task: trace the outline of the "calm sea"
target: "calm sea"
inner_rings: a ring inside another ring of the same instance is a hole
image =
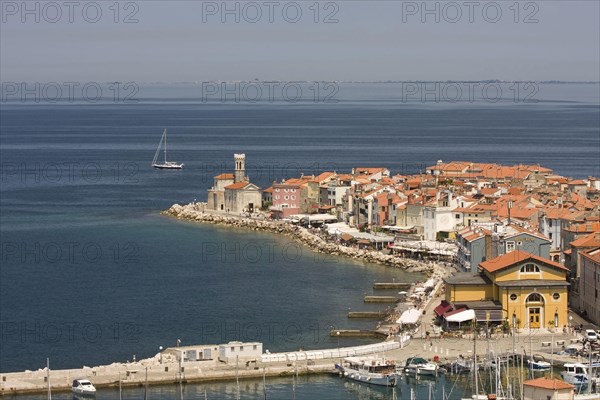
[[[0,342],[0,372],[42,368],[48,356],[53,368],[69,368],[151,357],[162,347],[173,346],[179,338],[183,344],[220,343],[235,339],[260,341],[271,351],[351,345],[362,341],[329,339],[328,331],[335,328],[373,328],[374,321],[348,321],[347,311],[379,309],[361,302],[375,281],[415,281],[423,277],[387,268],[319,255],[282,237],[175,221],[158,214],[172,204],[203,200],[215,174],[231,170],[233,153],[246,153],[248,176],[264,188],[276,179],[329,170],[345,172],[356,166],[387,166],[394,173],[416,173],[440,159],[543,164],[561,174],[576,177],[599,176],[599,85],[540,85],[533,103],[507,96],[496,103],[484,98],[454,102],[408,99],[399,85],[340,85],[335,104],[306,97],[295,103],[287,101],[202,101],[202,91],[196,86],[140,88],[136,105],[111,102],[2,102],[0,114],[1,197]],[[390,398],[388,393],[325,378],[303,378],[296,389],[297,398]],[[164,127],[169,129],[169,159],[186,163],[182,171],[156,171],[149,167]],[[187,386],[185,398],[204,398],[205,388],[211,398],[232,398],[232,385]],[[291,399],[291,381],[273,381],[269,398]],[[259,382],[244,383],[243,398],[257,398],[263,393]],[[153,389],[154,398],[174,398],[175,388]],[[422,393],[427,393],[429,383],[412,383]],[[139,398],[139,393],[131,390],[126,398]],[[101,398],[117,398],[109,390]],[[402,398],[406,398],[408,386],[403,386]]]

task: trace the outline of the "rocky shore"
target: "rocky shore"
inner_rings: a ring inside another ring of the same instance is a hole
[[[358,249],[327,241],[307,229],[281,221],[275,221],[256,218],[250,218],[221,213],[203,211],[206,203],[192,203],[185,205],[174,204],[169,209],[162,212],[162,214],[174,217],[183,220],[221,225],[250,230],[268,232],[288,237],[307,246],[315,251],[336,256],[348,257],[364,262],[382,264],[403,269],[409,272],[416,272],[423,273],[438,279],[448,274],[448,269],[440,264],[428,261],[422,261],[385,254],[379,251]]]

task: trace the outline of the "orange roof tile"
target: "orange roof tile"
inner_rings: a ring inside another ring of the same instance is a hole
[[[222,173],[222,174],[215,176],[214,179],[221,180],[229,180],[229,179],[233,180],[234,178],[234,174],[230,173]]]
[[[598,248],[591,249],[580,253],[583,257],[587,258],[599,264],[600,264],[600,247],[596,247]]]
[[[571,247],[593,247],[600,246],[600,232],[593,232],[576,240],[572,242],[570,242]]]
[[[242,189],[248,186],[249,185],[251,185],[250,182],[244,181],[240,182],[239,182],[226,186],[225,189],[236,190]]]
[[[483,269],[489,272],[494,272],[511,266],[529,259],[532,259],[555,268],[567,271],[570,271],[560,264],[545,258],[534,255],[530,253],[519,250],[515,250],[515,251],[505,254],[494,259],[482,262],[478,265]]]
[[[523,385],[553,390],[557,390],[574,389],[573,385],[567,383],[560,379],[542,377],[536,379],[524,381]]]

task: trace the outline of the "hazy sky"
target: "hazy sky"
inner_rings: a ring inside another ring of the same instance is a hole
[[[423,2],[389,1],[335,1],[331,2],[299,1],[216,2],[196,1],[146,1],[120,2],[116,8],[113,1],[75,1],[69,6],[63,0],[52,3],[30,1],[25,11],[22,1],[1,0],[2,16],[0,35],[0,78],[4,81],[110,81],[161,82],[251,79],[308,80],[404,80],[427,79],[600,80],[600,1],[487,1],[427,2],[425,11]]]

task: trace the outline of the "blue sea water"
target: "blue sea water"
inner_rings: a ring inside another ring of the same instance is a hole
[[[172,204],[204,199],[215,174],[231,170],[233,153],[245,152],[249,178],[264,188],[276,179],[331,170],[346,172],[357,166],[387,166],[394,173],[415,173],[440,159],[508,163],[539,163],[569,177],[600,176],[600,114],[598,85],[541,85],[535,104],[508,100],[492,103],[483,99],[472,102],[405,101],[394,85],[341,85],[338,102],[200,102],[194,88],[153,86],[140,91],[139,103],[1,103],[0,116],[1,193],[0,198],[1,267],[0,272],[0,372],[42,368],[48,356],[54,368],[68,368],[148,357],[181,339],[183,344],[224,342],[237,339],[261,341],[272,351],[338,346],[327,334],[332,327],[371,328],[374,321],[348,321],[347,310],[378,309],[362,303],[362,296],[370,294],[373,281],[415,281],[423,277],[388,268],[318,255],[286,238],[172,220],[158,213]],[[389,398],[357,389],[330,378],[310,378],[298,388],[298,398]],[[186,163],[182,171],[156,171],[149,167],[163,129],[169,128],[169,159]],[[228,398],[226,385],[215,385],[212,398]],[[187,398],[204,398],[204,386],[191,386],[196,393]],[[171,398],[169,388],[156,389],[158,398]],[[342,340],[342,346],[357,340]]]

